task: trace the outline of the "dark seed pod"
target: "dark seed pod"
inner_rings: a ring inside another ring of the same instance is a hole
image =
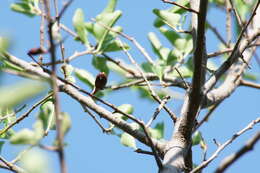
[[[27,53],[29,55],[37,55],[46,53],[47,52],[40,47],[36,48],[34,48],[30,49]]]
[[[104,72],[100,72],[96,77],[95,82],[95,86],[92,92],[92,94],[93,96],[96,92],[105,88],[107,81],[107,76]]]

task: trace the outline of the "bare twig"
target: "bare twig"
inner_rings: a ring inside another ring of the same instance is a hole
[[[150,64],[155,65],[154,61],[152,59],[145,49],[138,43],[140,42],[137,42],[135,38],[127,35],[128,34],[122,33],[124,32],[117,31],[107,26],[100,22],[99,22],[92,18],[91,20],[97,22],[97,24],[98,24],[107,29],[110,31],[111,31],[118,34],[123,37],[132,42],[137,48],[144,56]]]
[[[102,130],[103,133],[107,133],[111,132],[111,129],[104,128],[100,121],[95,117],[95,115],[90,112],[87,108],[87,107],[82,104],[81,104],[83,109],[84,109],[85,112],[89,114],[92,118]]]
[[[134,152],[142,154],[153,155],[154,155],[153,152],[143,150],[139,148],[134,151]]]
[[[198,166],[191,171],[190,173],[194,173],[198,172],[204,168],[212,161],[217,157],[219,153],[223,150],[237,138],[250,129],[252,129],[254,125],[257,125],[255,124],[260,123],[260,118],[259,118],[255,120],[254,120],[250,123],[243,129],[238,132],[231,137],[232,138],[228,140],[224,143],[219,146],[217,150],[213,153],[209,159],[203,162]]]
[[[67,173],[67,170],[65,160],[65,155],[63,147],[63,135],[61,129],[61,124],[62,118],[60,112],[60,108],[58,94],[58,89],[56,73],[56,63],[55,65],[56,59],[56,47],[54,41],[54,39],[52,33],[54,22],[55,21],[51,20],[51,13],[49,5],[49,0],[44,0],[45,10],[47,16],[48,22],[48,33],[50,45],[49,52],[50,50],[51,62],[52,62],[51,67],[51,83],[53,91],[54,104],[54,108],[56,124],[56,130],[57,134],[56,135],[57,143],[59,150],[57,151],[59,158],[61,170],[62,173]]]
[[[147,138],[153,153],[155,159],[158,167],[160,171],[162,168],[162,163],[158,153],[152,140],[151,141],[151,137],[150,137],[146,127],[145,128],[145,124],[143,122],[140,124],[143,129],[145,134]]]
[[[239,46],[244,35],[246,30],[256,14],[256,11],[260,3],[260,1],[258,1],[253,11],[253,12],[245,26],[243,28],[238,38],[231,54],[228,59],[224,62],[211,78],[206,82],[205,87],[205,93],[206,93],[214,87],[216,83],[222,75],[223,74],[228,70],[231,66],[241,55],[239,51]],[[244,45],[244,47],[247,47],[247,45]],[[258,33],[255,34],[258,35]],[[239,54],[238,56],[236,55]]]
[[[209,21],[207,21],[207,22],[209,29],[213,30],[212,31],[221,42],[223,44],[227,47],[228,47],[228,46],[225,40],[221,35],[218,30],[209,23]]]
[[[15,165],[10,162],[9,162],[6,160],[1,156],[0,155],[0,160],[5,164],[3,165],[0,165],[0,167],[1,167],[5,169],[11,170],[12,171],[16,173],[26,173],[26,171],[19,167]],[[6,165],[6,167],[4,166],[5,165]]]
[[[36,108],[50,98],[53,94],[51,93],[49,94],[45,97],[35,104],[25,113],[18,118],[13,122],[0,131],[0,135],[4,134],[6,132],[15,125],[17,124],[25,118]]]
[[[124,49],[123,44],[119,38],[116,38],[119,40],[119,44],[120,43],[123,50],[133,65],[135,65],[137,69],[141,75],[148,87],[148,89],[152,97],[160,104],[162,103],[162,101],[156,93],[155,93],[146,77],[143,71],[131,55],[128,51]],[[177,117],[170,109],[165,106],[167,105],[163,105],[163,107],[165,110],[170,116],[175,123],[177,119]]]
[[[177,3],[173,1],[165,0],[161,0],[165,3],[167,3],[172,4],[184,9],[185,10],[190,11],[188,12],[192,12],[198,14],[199,12],[195,10],[184,6]]]
[[[226,25],[227,41],[227,47],[230,47],[231,42],[232,38],[232,32],[231,28],[232,29],[231,25],[232,23],[231,12],[232,8],[229,0],[226,0]]]
[[[240,80],[240,86],[244,86],[253,88],[258,89],[260,89],[260,84],[248,81],[244,80]]]
[[[235,15],[237,21],[240,27],[244,26],[243,25],[243,22],[239,14],[235,8],[233,4],[232,0],[228,0],[231,6],[231,8]]]
[[[147,122],[146,127],[146,128],[150,127],[150,126],[154,120],[155,120],[165,104],[167,103],[170,98],[170,96],[166,96],[162,101],[158,107],[156,109],[153,115],[149,121]]]
[[[248,142],[235,153],[225,158],[215,171],[215,173],[221,173],[223,172],[236,161],[242,156],[253,149],[254,145],[260,140],[260,132],[257,132]]]
[[[221,103],[223,101],[221,101],[217,103],[211,107],[207,113],[200,122],[199,121],[197,125],[195,129],[194,127],[194,131],[196,131],[204,122],[208,121],[209,118],[215,110]]]

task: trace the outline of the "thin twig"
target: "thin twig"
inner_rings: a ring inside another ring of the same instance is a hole
[[[192,12],[198,14],[199,12],[195,10],[184,6],[177,3],[173,1],[165,0],[161,0],[165,3],[167,3],[172,4],[184,9],[185,10],[190,11],[188,12]]]
[[[59,149],[57,152],[59,157],[60,164],[61,170],[62,173],[67,173],[67,170],[65,160],[65,155],[63,147],[63,135],[61,129],[61,124],[62,118],[60,112],[60,107],[58,93],[58,89],[56,73],[56,63],[55,65],[56,59],[56,47],[54,41],[54,39],[52,33],[54,22],[55,21],[51,20],[51,13],[49,5],[49,0],[44,0],[45,7],[48,21],[48,33],[50,45],[49,51],[50,51],[52,65],[51,63],[51,83],[53,91],[54,105],[54,109],[56,124],[56,133],[57,145]]]
[[[7,169],[17,173],[26,173],[26,171],[19,167],[11,163],[6,160],[1,156],[0,155],[0,159],[8,168],[5,167],[5,169]]]
[[[154,145],[152,139],[151,141],[151,137],[150,137],[146,127],[145,128],[145,124],[143,123],[141,123],[141,127],[142,127],[147,138],[153,153],[155,159],[158,167],[159,169],[160,170],[161,170],[163,166],[161,160],[157,151]]]
[[[201,125],[207,121],[208,121],[209,118],[218,106],[220,105],[223,100],[221,100],[221,101],[212,106],[207,113],[200,122],[199,121],[197,125],[195,129],[194,127],[194,131],[196,131]]]
[[[243,23],[241,18],[239,14],[235,8],[233,4],[232,0],[229,0],[231,7],[231,8],[234,13],[239,26],[242,27],[243,27]]]
[[[212,31],[221,42],[223,44],[227,47],[228,47],[228,46],[225,40],[221,35],[217,29],[218,28],[213,27],[209,22],[208,20],[207,22],[209,29],[213,30]]]
[[[97,124],[101,129],[103,133],[107,133],[111,132],[112,129],[107,129],[104,127],[103,126],[99,120],[95,117],[95,115],[90,112],[87,108],[87,107],[82,104],[81,103],[82,107],[86,113],[88,113]]]
[[[160,104],[162,103],[162,101],[156,93],[155,93],[145,75],[143,71],[131,55],[123,46],[123,45],[122,41],[118,38],[117,39],[119,40],[119,44],[120,43],[123,50],[133,65],[135,65],[137,69],[146,83],[148,87],[148,89],[152,97]],[[171,110],[166,107],[166,105],[163,105],[163,107],[170,116],[175,123],[177,121],[177,117]]]
[[[31,112],[40,105],[50,98],[53,94],[51,93],[49,94],[45,97],[35,104],[25,113],[18,118],[13,122],[4,128],[5,129],[0,130],[0,135],[4,134],[6,132],[15,125],[17,124],[25,118],[28,117]]]
[[[231,25],[232,23],[231,12],[232,8],[229,0],[226,0],[226,27],[227,39],[226,43],[227,41],[227,47],[230,47],[231,42],[232,38],[232,32],[231,28],[232,29]]]
[[[209,159],[203,162],[198,166],[191,171],[190,173],[194,173],[198,172],[204,168],[212,161],[217,157],[219,153],[223,150],[230,144],[238,137],[240,136],[247,131],[253,128],[253,126],[257,124],[258,123],[260,123],[260,118],[259,118],[255,120],[254,120],[248,124],[245,128],[241,130],[232,136],[231,139],[227,140],[226,142],[219,146],[217,150],[213,153]]]
[[[139,148],[134,151],[134,152],[142,154],[153,155],[154,155],[153,152],[143,150]]]
[[[122,33],[124,32],[117,31],[107,26],[100,22],[99,22],[92,18],[91,20],[97,22],[97,24],[98,24],[107,29],[110,31],[111,31],[118,34],[123,37],[132,42],[137,48],[144,56],[150,64],[155,65],[154,61],[152,59],[145,49],[138,43],[140,42],[137,42],[135,38],[127,35],[128,34]]]
[[[147,122],[146,127],[146,128],[150,127],[150,126],[154,120],[155,120],[165,104],[167,103],[170,98],[170,96],[166,96],[162,101],[158,107],[156,109],[153,115],[149,121]]]
[[[239,50],[239,46],[244,35],[249,25],[256,14],[256,11],[260,3],[260,1],[259,0],[255,7],[252,14],[251,15],[247,23],[244,27],[240,33],[239,37],[238,38],[231,54],[227,60],[223,63],[215,73],[206,83],[204,87],[206,88],[205,90],[205,94],[206,93],[213,88],[219,79],[231,66],[239,57],[235,56],[238,52]],[[257,35],[259,34],[257,33],[256,33]],[[246,45],[245,47],[247,47]]]
[[[244,86],[254,88],[256,89],[260,89],[260,84],[248,81],[244,80],[241,80],[240,82],[240,86]]]
[[[249,140],[248,140],[246,144],[242,147],[235,153],[223,159],[222,163],[221,163],[215,171],[215,173],[221,173],[223,172],[236,161],[242,156],[253,149],[254,145],[260,140],[260,132],[258,132]]]

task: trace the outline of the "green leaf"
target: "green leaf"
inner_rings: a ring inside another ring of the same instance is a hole
[[[158,76],[160,81],[162,81],[163,75],[164,75],[165,65],[161,65],[158,63],[156,63],[155,66],[152,66],[153,72]]]
[[[130,104],[123,104],[118,107],[117,108],[123,112],[127,114],[132,114],[134,109],[132,105]],[[129,119],[122,114],[117,112],[116,112],[112,114],[114,115],[114,116],[118,118],[120,118],[125,120]]]
[[[51,159],[47,157],[47,154],[46,154],[41,151],[36,149],[32,149],[23,154],[20,160],[21,167],[28,173],[48,173],[52,172],[49,166],[49,164]]]
[[[129,72],[127,72],[114,63],[109,61],[107,61],[107,65],[109,69],[123,76],[124,76]],[[115,61],[120,61],[121,64],[124,64],[122,65],[128,68],[128,69],[132,69],[134,72],[135,68],[131,65],[126,64],[123,60],[117,60]]]
[[[136,144],[135,138],[127,133],[122,133],[120,140],[121,144],[123,144],[125,146],[130,147],[134,149],[137,149]]]
[[[106,72],[104,73],[109,74],[109,69],[107,65],[107,59],[103,57],[95,56],[92,58],[92,65],[97,69],[102,72]]]
[[[62,119],[61,128],[61,132],[63,136],[65,136],[71,127],[71,121],[70,117],[68,113],[62,112],[61,115]]]
[[[167,11],[172,13],[176,13],[181,15],[187,12],[188,11],[183,9],[183,8],[176,6],[174,6],[167,10]],[[154,24],[155,27],[160,27],[164,25],[165,25],[165,24],[162,19],[158,17],[155,21]],[[184,6],[189,7],[189,0],[177,0],[179,1],[174,1],[177,3]]]
[[[146,72],[153,72],[153,65],[147,62],[145,62],[141,64],[142,69]]]
[[[53,99],[51,97],[49,100],[44,103],[40,106],[40,111],[38,116],[41,121],[42,121],[44,130],[50,131],[48,130],[53,129],[55,124],[54,109]]]
[[[95,83],[95,78],[92,74],[85,70],[81,69],[75,69],[75,71],[74,72],[76,77],[83,82],[92,88],[94,87]]]
[[[87,37],[87,31],[85,27],[86,26],[84,20],[84,14],[82,9],[80,8],[78,8],[75,12],[74,16],[73,17],[73,25],[78,35],[80,41],[88,46],[89,46],[89,43]]]
[[[122,13],[122,12],[118,10],[116,11],[111,13],[107,13],[101,14],[96,17],[97,23],[94,24],[93,31],[94,35],[96,38],[98,42],[98,46],[97,50],[100,50],[107,35],[108,35],[109,31],[106,27],[107,27],[111,28],[120,17],[121,17]]]
[[[28,1],[22,1],[20,2],[11,4],[11,9],[16,12],[24,14],[30,17],[32,17],[38,14],[38,4],[37,2],[33,3]]]
[[[192,69],[190,69],[186,66],[182,66],[178,68],[178,69],[181,74],[183,78],[188,78],[192,77],[193,73],[194,72],[190,70]],[[171,76],[180,78],[180,77],[179,73],[175,70],[173,72],[169,74]]]
[[[175,28],[179,25],[181,17],[181,15],[176,13],[169,12],[168,10],[164,10],[154,9],[153,12],[155,14],[161,19],[163,20],[165,24],[169,25],[170,27]]]
[[[155,127],[153,128],[149,128],[148,130],[152,138],[158,139],[158,140],[163,138],[164,136],[164,124],[162,121],[161,123],[157,123]]]
[[[170,49],[168,48],[163,47],[156,35],[152,32],[148,33],[148,38],[151,43],[152,46],[154,51],[161,59],[166,60],[167,60],[168,57],[170,52]]]
[[[124,47],[125,50],[129,50],[130,48],[128,44],[124,43],[120,43],[120,41],[118,40],[113,40],[109,42],[107,43],[106,41],[101,49],[102,52],[112,52],[119,51],[123,50]]]
[[[38,119],[39,120],[36,120],[33,126],[34,131],[35,139],[37,142],[43,138],[44,134],[44,129],[43,122],[42,121]]]
[[[1,37],[0,38],[0,54],[8,49],[9,45],[9,40],[7,38]]]
[[[160,27],[159,30],[167,39],[172,45],[176,45],[175,44],[176,39],[179,39],[180,37],[180,35],[174,31],[173,30],[167,29],[164,27]]]
[[[247,72],[245,74],[244,72],[243,78],[249,80],[253,81],[257,81],[259,77],[259,75],[257,73]]]
[[[35,134],[34,131],[33,131],[29,129],[25,128],[23,129],[12,136],[11,135],[10,142],[12,144],[29,144],[33,145],[37,143],[38,141],[38,139],[37,139]]]
[[[1,154],[3,146],[5,142],[6,141],[0,141],[0,154]]]
[[[196,131],[193,136],[192,141],[192,145],[195,146],[193,145],[198,145],[202,139],[201,133],[198,131]]]
[[[46,87],[43,83],[28,81],[24,82],[22,82],[14,84],[14,85],[3,87],[0,88],[0,93],[1,97],[0,102],[0,106],[7,107],[12,107],[16,105],[20,104],[29,99],[43,92],[46,88]]]
[[[109,13],[114,12],[115,8],[117,4],[117,0],[110,0],[107,5],[105,9],[104,9],[102,13]]]

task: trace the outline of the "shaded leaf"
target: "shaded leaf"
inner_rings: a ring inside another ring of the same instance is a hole
[[[152,138],[158,139],[158,140],[163,138],[164,136],[164,124],[162,121],[161,123],[157,123],[155,127],[153,128],[149,128],[148,130]]]
[[[80,8],[78,8],[75,12],[74,16],[73,17],[73,25],[78,35],[80,41],[88,46],[89,46],[89,43],[87,37],[87,31],[85,27],[86,26],[84,20],[84,14],[82,9]]]
[[[104,73],[109,74],[109,69],[107,65],[107,59],[103,57],[95,56],[92,58],[92,65],[97,69],[102,72],[106,72]]]

